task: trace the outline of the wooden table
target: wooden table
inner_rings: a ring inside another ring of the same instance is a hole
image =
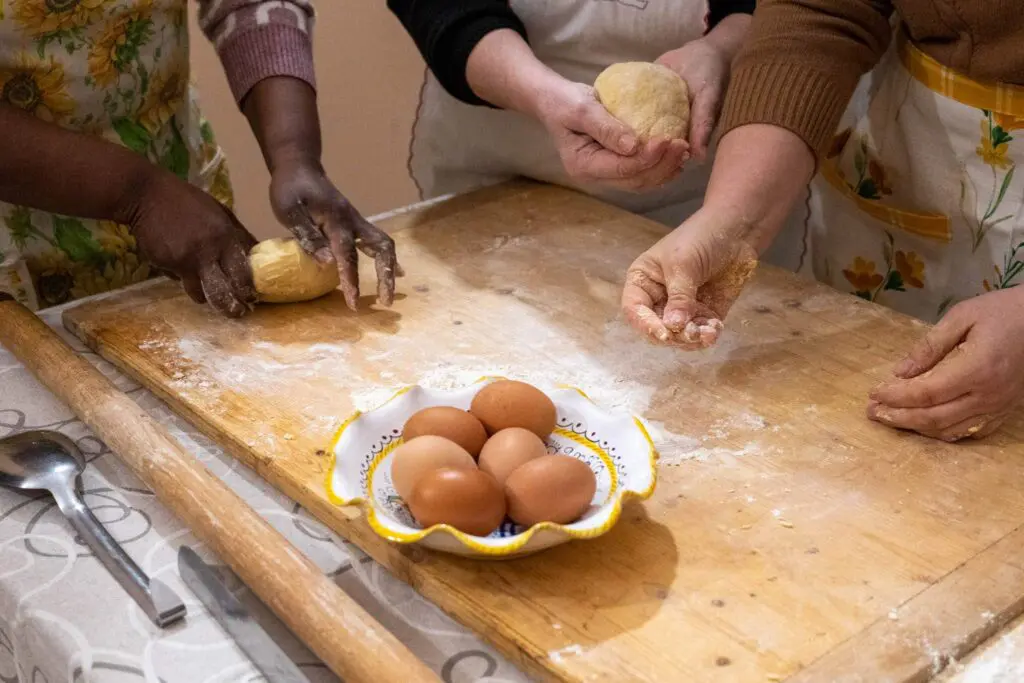
[[[68,311],[64,323],[83,340],[167,400],[172,407],[283,491],[541,679],[562,681],[864,681],[925,681],[1024,610],[1024,465],[1019,418],[989,441],[952,446],[887,429],[864,419],[866,393],[923,331],[922,324],[772,268],[762,268],[728,321],[728,335],[713,352],[690,354],[647,346],[619,321],[617,300],[628,262],[665,231],[659,226],[564,189],[513,183],[388,220],[408,274],[395,307],[348,314],[338,294],[304,305],[262,307],[244,321],[224,320],[186,300],[172,283],[144,287]],[[355,408],[407,383],[450,384],[488,372],[576,384],[602,403],[641,413],[655,425],[662,454],[659,488],[648,504],[631,506],[611,534],[513,562],[477,562],[390,544],[376,537],[355,511],[332,506],[325,497],[326,447],[338,424]]]

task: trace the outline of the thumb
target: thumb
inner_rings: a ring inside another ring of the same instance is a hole
[[[588,106],[582,117],[581,124],[582,132],[594,139],[605,148],[623,156],[628,156],[636,152],[639,143],[637,136],[631,128],[611,115],[600,103],[595,100],[592,106]]]
[[[721,90],[718,86],[708,84],[695,94],[691,109],[689,140],[693,157],[699,161],[705,160],[713,131],[716,124],[721,100]]]
[[[912,348],[910,352],[894,369],[894,375],[902,379],[911,379],[931,369],[950,353],[963,339],[971,325],[970,318],[954,308],[937,324],[927,333],[925,337]]]
[[[667,299],[663,315],[663,322],[668,329],[675,334],[680,334],[693,319],[704,313],[704,307],[697,299],[697,287],[696,280],[687,274],[681,267],[672,276],[667,279],[666,286]]]

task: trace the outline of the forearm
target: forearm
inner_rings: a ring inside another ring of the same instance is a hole
[[[164,172],[151,164],[145,157],[102,139],[66,130],[56,125],[44,122],[13,107],[0,104],[0,201],[63,215],[128,223],[132,222],[138,199],[147,183]]]
[[[723,216],[723,222],[744,226],[743,238],[760,251],[766,249],[781,229],[786,219],[804,191],[814,172],[815,162],[813,152],[799,136],[781,127],[759,124],[752,124],[733,129],[721,139],[716,155],[711,176],[705,197],[704,210]]]
[[[250,91],[243,104],[243,110],[258,141],[268,168],[272,172],[285,165],[311,165],[318,168],[321,164],[322,140],[315,91],[305,82],[291,77],[274,77],[260,81]]]
[[[565,82],[563,78],[537,59],[529,45],[517,32],[510,30],[498,30],[487,34],[472,51],[467,62],[466,74],[469,85],[478,97],[498,107],[515,111],[540,119],[543,108]]]
[[[400,21],[416,45],[432,73],[449,94],[466,103],[476,105],[494,104],[478,97],[467,81],[467,63],[471,53],[483,38],[493,32],[505,29],[513,31],[527,39],[526,28],[510,7],[508,0],[388,0],[388,7]]]

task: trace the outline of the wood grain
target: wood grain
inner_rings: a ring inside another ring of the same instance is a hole
[[[157,497],[223,560],[334,672],[348,681],[369,683],[383,680],[437,682],[432,672],[232,491],[168,434],[166,430],[89,363],[80,357],[37,317],[16,302],[0,301],[0,342],[85,423],[151,488]]]
[[[387,221],[407,272],[395,308],[347,313],[339,295],[296,306],[262,307],[244,321],[226,321],[187,301],[173,284],[158,284],[68,310],[64,323],[86,343],[168,401],[173,408],[284,492],[539,678],[562,681],[866,681],[921,681],[935,672],[934,660],[966,650],[988,632],[979,615],[1002,623],[1021,611],[1023,545],[1015,540],[1024,518],[1019,418],[989,441],[953,446],[889,430],[864,419],[866,394],[925,328],[892,312],[770,268],[762,268],[730,317],[727,337],[711,353],[689,354],[647,346],[623,326],[617,313],[620,282],[630,261],[664,232],[661,227],[577,194],[550,187],[517,184],[486,190]],[[390,544],[374,536],[356,511],[332,506],[325,496],[326,448],[337,426],[356,407],[401,385],[423,381],[439,385],[495,370],[524,378],[575,383],[604,404],[641,413],[655,425],[662,454],[658,492],[648,504],[632,506],[609,535],[512,562],[477,562]]]

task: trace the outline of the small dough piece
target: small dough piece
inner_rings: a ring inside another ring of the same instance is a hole
[[[295,239],[274,238],[259,243],[250,251],[249,260],[259,301],[270,303],[288,303],[312,300],[328,294],[339,286],[340,280],[335,263],[321,264],[303,250]]]
[[[632,128],[641,140],[662,137],[686,140],[690,116],[688,88],[686,82],[676,73],[667,67],[658,64],[643,62],[624,62],[609,66],[596,79],[594,85],[597,98],[613,116]]]

